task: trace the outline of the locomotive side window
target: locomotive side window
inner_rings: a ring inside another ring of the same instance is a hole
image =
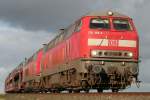
[[[113,25],[116,30],[132,30],[131,24],[130,24],[128,20],[122,19],[114,19],[113,21]]]
[[[90,28],[97,29],[110,29],[110,23],[108,19],[94,18],[95,19],[91,19],[90,24]]]
[[[75,28],[75,32],[79,32],[81,28],[82,24],[82,21],[81,20],[77,22]]]
[[[47,52],[49,48],[48,49],[48,44],[43,44],[44,47],[43,48],[44,53],[46,53]]]
[[[69,38],[67,37],[71,36],[75,29],[75,24],[71,25],[67,28],[65,36],[65,38]]]
[[[33,56],[33,58],[35,61],[37,57],[37,53],[36,52]]]

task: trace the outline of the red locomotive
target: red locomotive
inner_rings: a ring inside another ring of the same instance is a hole
[[[99,92],[110,89],[114,92],[118,92],[120,90],[130,86],[133,81],[138,82],[139,66],[138,68],[139,56],[139,41],[137,32],[131,18],[116,12],[92,12],[82,17],[78,20],[65,29],[61,29],[61,33],[55,38],[35,53],[28,59],[23,62],[11,73],[10,73],[5,82],[5,93],[14,92],[37,92],[41,91],[50,92],[59,92],[64,90],[68,90],[70,92],[78,92],[81,90],[88,92],[90,88],[95,89]]]

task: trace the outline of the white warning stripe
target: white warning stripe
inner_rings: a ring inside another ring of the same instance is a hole
[[[136,47],[136,41],[132,40],[119,40],[119,45],[117,46],[122,47]]]
[[[90,38],[92,39],[88,39],[88,46],[109,46],[107,45],[112,46],[108,44],[110,43],[109,42],[112,40],[106,39],[94,39]],[[118,47],[136,47],[136,41],[132,40],[118,40]]]
[[[88,46],[108,46],[108,39],[88,39]]]

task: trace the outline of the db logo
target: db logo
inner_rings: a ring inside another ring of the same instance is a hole
[[[108,45],[109,46],[118,46],[118,40],[109,40]]]

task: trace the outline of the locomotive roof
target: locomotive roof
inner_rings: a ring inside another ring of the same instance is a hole
[[[93,11],[91,12],[90,12],[84,15],[85,16],[109,16],[108,13],[108,12],[112,12],[114,14],[111,16],[118,17],[129,17],[125,15],[117,12],[111,11]]]

